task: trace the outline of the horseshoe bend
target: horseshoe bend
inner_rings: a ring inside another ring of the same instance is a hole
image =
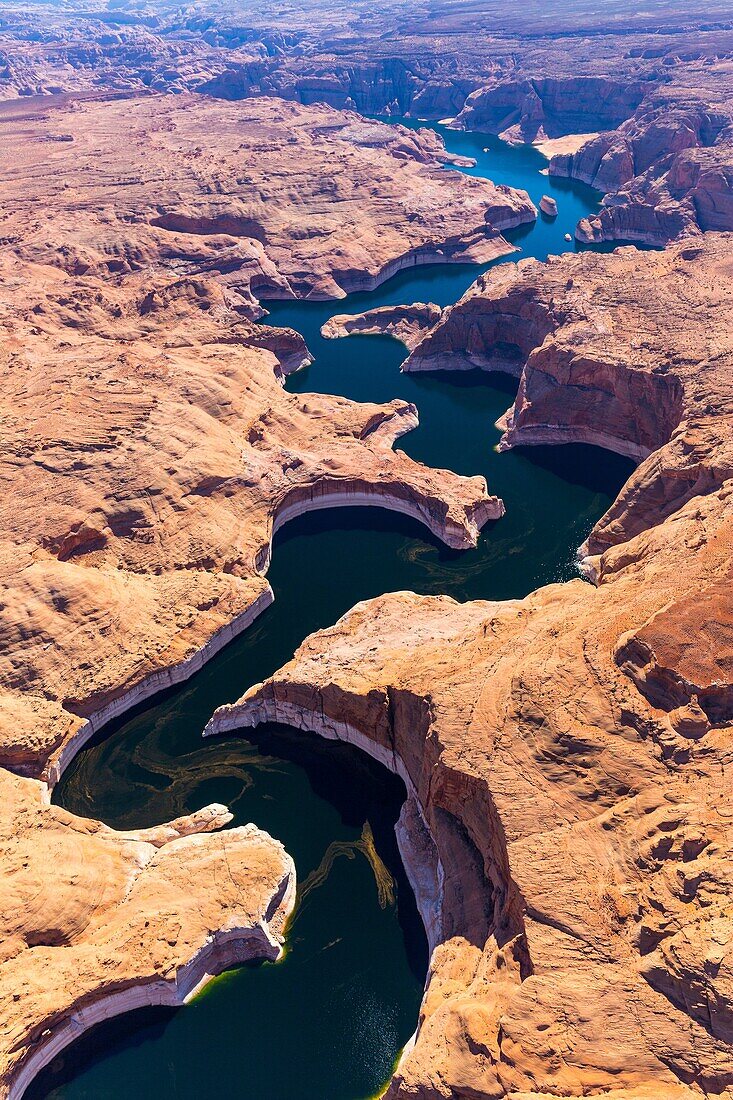
[[[668,1100],[733,1096],[733,680],[733,230],[730,163],[730,28],[713,3],[681,25],[662,4],[654,27],[621,5],[612,27],[574,4],[541,36],[515,11],[386,5],[378,27],[366,7],[338,13],[317,2],[295,16],[280,7],[233,17],[212,3],[181,14],[164,5],[6,8],[0,22],[0,128],[5,142],[0,190],[0,471],[0,786],[0,1097],[237,1096],[355,1100],[359,1097]],[[207,1043],[232,1065],[230,1078],[206,1068]],[[549,189],[560,216],[539,211]]]

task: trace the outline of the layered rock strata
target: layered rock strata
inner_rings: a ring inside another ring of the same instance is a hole
[[[481,480],[430,471],[392,450],[393,441],[417,423],[415,409],[401,401],[373,407],[319,395],[289,397],[280,385],[285,374],[307,361],[307,350],[296,333],[251,325],[258,279],[267,278],[285,294],[343,293],[337,281],[362,283],[438,244],[479,240],[478,255],[507,247],[485,219],[500,192],[435,167],[435,141],[324,109],[261,101],[245,105],[153,99],[75,104],[9,126],[21,143],[16,165],[0,188],[6,243],[0,303],[2,329],[4,480],[1,565],[6,591],[2,612],[0,763],[53,776],[53,756],[129,704],[182,677],[247,623],[272,597],[264,576],[274,527],[304,509],[351,503],[379,503],[416,516],[453,547],[472,545],[482,524],[502,511]],[[368,159],[375,192],[386,189],[369,208],[365,182],[356,182]],[[218,130],[217,156],[200,153],[205,125]],[[394,208],[381,169],[397,177],[401,197]],[[69,128],[74,142],[48,142],[49,133]],[[507,209],[524,201],[507,189]],[[345,233],[349,243],[337,248],[332,237]],[[296,176],[290,158],[305,158]]]
[[[588,540],[586,567],[596,587],[579,580],[541,589],[520,601],[462,603],[400,592],[358,605],[333,627],[308,638],[288,665],[212,719],[210,734],[274,720],[360,745],[404,776],[409,791],[401,838],[408,868],[418,852],[421,874],[413,876],[434,947],[416,1042],[401,1060],[387,1096],[459,1098],[607,1096],[617,1100],[690,1100],[701,1095],[733,1096],[733,925],[728,901],[733,883],[733,806],[731,776],[733,688],[730,582],[733,565],[733,465],[730,448],[733,401],[733,347],[729,325],[733,240],[710,235],[702,246],[648,255],[624,248],[609,256],[580,255],[489,272],[438,324],[411,355],[412,366],[498,365],[513,338],[520,382],[503,445],[587,439],[638,455],[639,468]]]
[[[674,512],[689,498],[711,492],[733,472],[733,405],[730,374],[731,332],[723,321],[731,306],[732,237],[713,234],[654,254],[623,247],[609,257],[588,253],[552,258],[544,265],[532,260],[502,266],[483,274],[455,306],[450,307],[403,364],[404,370],[471,368],[508,371],[519,377],[518,395],[506,418],[502,447],[557,442],[583,442],[601,445],[636,459],[640,466],[591,537],[588,551],[595,555],[615,542],[622,542]]]
[[[180,315],[173,310],[150,316],[126,292],[88,283],[81,294],[67,275],[32,273],[32,283],[14,267],[2,284],[14,303],[3,318],[4,485],[1,554],[3,584],[0,731],[0,763],[26,772],[53,775],[69,744],[75,750],[103,721],[162,687],[186,676],[252,619],[273,598],[265,578],[273,530],[286,519],[308,509],[345,504],[378,503],[416,516],[447,542],[456,547],[474,545],[481,525],[503,511],[482,480],[427,469],[391,448],[395,440],[418,423],[414,407],[397,400],[387,405],[358,405],[337,397],[286,394],[278,379],[306,351],[296,334],[251,327],[204,283]]]
[[[158,284],[197,275],[215,276],[245,314],[258,316],[257,297],[339,298],[349,291],[370,289],[403,268],[426,262],[485,261],[513,250],[500,232],[537,217],[527,193],[442,169],[448,155],[433,130],[411,131],[317,105],[309,107],[266,98],[235,104],[200,97],[146,96],[138,98],[55,100],[25,116],[11,111],[2,122],[5,140],[18,150],[0,188],[0,206],[5,250],[26,262],[58,266],[72,276],[143,277],[151,296],[146,308],[156,308]],[[216,134],[216,150],[209,148],[211,132]]]
[[[459,114],[471,93],[504,82],[517,88],[510,108],[532,124],[538,87],[546,81],[586,78],[615,83],[619,103],[633,82],[667,80],[672,72],[703,57],[711,63],[731,54],[733,39],[730,11],[723,1],[688,3],[682,21],[677,3],[656,4],[653,13],[621,0],[599,10],[544,1],[507,8],[458,7],[451,3],[386,3],[376,12],[371,4],[358,0],[347,9],[316,0],[294,9],[268,4],[257,8],[208,0],[192,11],[173,4],[157,3],[154,12],[109,6],[102,0],[91,0],[83,12],[40,1],[32,6],[7,0],[0,29],[0,97],[106,90],[173,92],[199,91],[231,99],[270,94],[309,104],[317,100],[370,113],[386,111],[436,119]],[[620,121],[611,103],[602,103],[606,126]],[[577,115],[577,101],[567,94],[563,112]],[[552,126],[559,112],[548,112]]]
[[[415,463],[392,445],[418,422],[415,407],[398,400],[380,406],[315,394],[289,395],[281,383],[310,357],[298,333],[255,324],[259,293],[334,295],[438,250],[478,256],[507,248],[486,214],[526,208],[522,195],[479,185],[444,169],[441,142],[318,107],[148,97],[141,100],[64,101],[6,115],[3,134],[15,153],[0,186],[3,246],[0,262],[0,577],[4,591],[0,613],[0,865],[2,872],[0,979],[0,1095],[18,1098],[38,1069],[85,1029],[104,1017],[148,1003],[180,1004],[207,976],[243,958],[276,958],[294,890],[294,868],[281,846],[251,825],[209,837],[208,830],[232,820],[223,806],[138,834],[122,834],[49,805],[49,790],[74,753],[112,717],[190,675],[273,600],[266,576],[274,531],[291,517],[315,507],[376,504],[413,515],[454,548],[474,545],[481,525],[504,511],[482,478],[464,478]],[[219,135],[216,153],[205,153],[212,131]]]
[[[110,1016],[147,1005],[181,1005],[211,977],[237,961],[253,958],[274,960],[280,955],[285,921],[295,901],[295,868],[280,844],[251,825],[211,834],[232,817],[218,805],[164,826],[123,834],[45,803],[42,785],[0,769],[0,848],[3,870],[0,886],[0,1013],[3,1023],[0,1045],[0,1097],[19,1099],[37,1072],[87,1029]]]
[[[450,4],[419,6],[391,3],[375,19],[370,7],[359,2],[346,12],[321,3],[308,4],[299,13],[268,7],[256,13],[209,1],[195,13],[158,3],[155,14],[114,9],[93,2],[82,15],[51,5],[7,5],[0,31],[0,95],[11,113],[43,110],[52,98],[93,97],[97,94],[200,93],[227,100],[273,97],[310,106],[316,102],[367,113],[454,120],[454,124],[496,133],[512,141],[532,141],[558,153],[551,171],[590,181],[610,195],[600,215],[580,224],[577,236],[584,241],[629,239],[661,244],[691,230],[732,228],[729,137],[720,137],[720,118],[730,131],[730,71],[733,54],[733,28],[728,11],[687,7],[682,23],[676,5],[655,5],[653,16],[621,0],[610,14],[544,4],[498,14],[493,9],[460,11]],[[579,151],[574,139],[591,130],[604,130]],[[271,285],[272,273],[258,277]],[[249,257],[256,272],[259,256]]]
[[[720,61],[712,71],[705,64],[691,65],[669,84],[663,84],[648,93],[632,116],[615,130],[602,133],[572,152],[555,154],[550,163],[550,173],[580,179],[607,193],[599,212],[580,221],[575,235],[580,241],[633,240],[660,246],[679,237],[733,229],[733,65]]]
[[[608,129],[618,126],[632,115],[644,96],[645,87],[642,81],[621,82],[607,77],[583,76],[563,76],[559,78],[525,79],[507,79],[477,90],[469,95],[463,108],[454,121],[456,126],[497,134],[507,140],[526,142],[539,142],[569,134],[586,133],[595,129]]]

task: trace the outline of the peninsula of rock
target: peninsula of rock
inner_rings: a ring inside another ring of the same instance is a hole
[[[615,1100],[689,1100],[701,1095],[733,1096],[733,930],[729,902],[733,876],[731,575],[733,568],[733,338],[725,319],[733,304],[733,239],[711,234],[701,242],[647,255],[626,247],[609,256],[586,254],[500,267],[483,276],[414,348],[406,367],[510,369],[519,376],[519,393],[505,420],[503,447],[555,441],[592,441],[636,457],[638,467],[583,549],[583,570],[595,585],[578,580],[539,589],[522,600],[468,603],[398,592],[359,605],[337,624],[307,639],[290,663],[211,720],[209,734],[274,720],[355,743],[402,775],[409,790],[400,839],[434,949],[416,1042],[399,1063],[388,1097],[606,1096]]]

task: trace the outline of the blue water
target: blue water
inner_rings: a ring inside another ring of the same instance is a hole
[[[357,752],[273,726],[250,737],[201,742],[201,731],[212,711],[279,667],[310,631],[331,624],[356,601],[400,588],[461,598],[510,598],[575,574],[574,552],[631,471],[628,462],[589,447],[540,448],[497,455],[495,421],[511,402],[516,383],[499,375],[401,375],[404,348],[386,337],[323,341],[318,330],[333,313],[421,299],[447,305],[458,298],[483,268],[465,265],[418,268],[403,272],[375,291],[332,303],[269,302],[270,323],[293,326],[304,335],[317,361],[286,383],[291,392],[321,391],[374,402],[402,397],[417,404],[421,427],[398,443],[415,459],[466,474],[482,473],[507,505],[507,516],[486,529],[475,551],[450,552],[410,519],[370,509],[337,510],[301,517],[277,534],[269,577],[277,599],[252,628],[186,684],[109,728],[74,761],[54,795],[66,808],[122,828],[150,825],[218,800],[231,806],[237,824],[252,820],[283,841],[295,860],[301,887],[337,843],[348,849],[335,859],[322,885],[301,895],[282,963],[233,969],[184,1010],[139,1012],[99,1028],[53,1062],[28,1095],[69,1100],[197,1100],[209,1096],[282,1100],[364,1100],[385,1085],[400,1049],[415,1027],[427,961],[425,941],[394,843],[393,827],[404,793],[399,782]],[[599,199],[587,187],[539,175],[545,160],[533,149],[506,146],[496,138],[436,128],[452,151],[478,158],[470,172],[527,189],[536,203],[546,190],[557,198],[560,214],[510,234],[524,254],[542,258],[568,248],[562,237]],[[393,899],[380,906],[374,868],[357,845],[367,825],[393,881]]]

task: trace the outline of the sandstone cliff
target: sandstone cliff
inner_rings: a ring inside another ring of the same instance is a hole
[[[684,235],[697,235],[702,231],[733,230],[733,65],[720,62],[712,71],[708,65],[689,65],[670,82],[650,91],[632,116],[614,131],[602,133],[576,151],[552,157],[549,173],[580,179],[608,193],[599,213],[581,221],[575,234],[580,241],[631,240],[660,245]]]
[[[644,97],[644,84],[638,81],[622,82],[606,77],[583,76],[555,78],[506,80],[477,90],[469,95],[463,108],[455,120],[455,124],[470,129],[497,134],[508,140],[537,142],[567,134],[585,133],[617,126],[629,118]]]
[[[683,21],[674,0],[663,0],[651,11],[617,0],[612,10],[537,0],[514,7],[461,6],[448,2],[389,0],[376,9],[364,0],[357,0],[347,8],[315,0],[290,8],[274,5],[253,6],[204,0],[193,10],[160,0],[153,11],[108,5],[104,0],[90,0],[81,19],[72,9],[40,0],[32,5],[7,0],[0,32],[0,99],[83,91],[202,92],[229,99],[272,95],[307,104],[319,101],[368,113],[393,112],[434,119],[458,115],[472,92],[505,82],[523,87],[587,77],[614,86],[622,102],[629,84],[666,80],[671,72],[703,58],[713,64],[733,51],[730,10],[722,0],[697,0],[686,4]],[[607,126],[621,120],[610,103],[604,103]]]
[[[490,271],[438,324],[410,356],[410,366],[505,366],[509,341],[521,386],[507,419],[504,445],[588,438],[636,455],[641,465],[589,539],[584,568],[597,582],[548,586],[519,601],[467,603],[398,592],[358,606],[332,628],[311,636],[283,669],[214,717],[209,733],[275,720],[354,742],[401,773],[409,789],[400,838],[434,949],[416,1044],[404,1055],[388,1093],[390,1097],[608,1096],[620,1100],[689,1100],[704,1093],[733,1097],[733,928],[728,900],[733,882],[733,806],[730,770],[733,705],[730,582],[733,565],[733,342],[725,319],[732,304],[733,240],[711,235],[698,249],[684,246],[659,254],[578,255]]]
[[[407,370],[477,367],[511,372],[520,378],[517,399],[507,415],[502,445],[579,441],[600,444],[639,460],[640,466],[589,540],[590,553],[627,539],[673,512],[692,497],[712,491],[733,472],[733,399],[730,388],[731,333],[722,320],[730,310],[733,249],[730,235],[713,235],[657,253],[641,253],[632,248],[618,249],[611,257],[588,253],[552,258],[544,266],[530,259],[488,271],[421,341],[402,367]]]
[[[228,823],[232,815],[216,805],[165,826],[124,834],[46,804],[40,783],[0,770],[0,848],[3,870],[0,886],[0,1013],[3,1023],[0,1044],[0,1096],[18,1098],[38,1071],[88,1027],[117,1013],[150,1004],[180,1005],[212,976],[239,960],[254,958],[276,959],[280,953],[285,921],[294,904],[295,868],[280,844],[251,825],[209,835],[209,831]]]
[[[409,306],[389,306],[379,307],[358,315],[334,315],[322,328],[321,332],[324,337],[331,339],[357,334],[365,335],[384,334],[389,335],[403,343],[409,350],[415,348],[422,338],[439,321],[441,314],[440,306],[430,303],[416,303]]]
[[[177,319],[175,310],[147,312],[125,294],[88,280],[83,294],[64,274],[20,273],[16,264],[4,282],[3,406],[4,448],[0,567],[5,591],[0,620],[0,763],[34,774],[53,768],[69,743],[77,744],[121,708],[186,675],[243,627],[272,599],[265,577],[273,529],[299,511],[338,504],[378,503],[415,515],[452,546],[472,545],[483,522],[501,513],[501,503],[488,495],[484,480],[429,470],[391,448],[395,440],[417,423],[415,408],[400,400],[378,407],[320,395],[289,396],[278,380],[305,350],[297,335],[252,327],[212,291],[212,309],[205,284]]]
[[[296,334],[249,324],[262,284],[289,294],[343,293],[339,284],[371,281],[429,247],[490,254],[507,247],[484,216],[498,189],[435,167],[436,141],[331,111],[262,101],[241,105],[152,100],[84,103],[8,124],[23,144],[13,171],[0,188],[7,237],[0,302],[2,329],[4,480],[1,565],[6,591],[2,612],[0,762],[37,773],[76,731],[90,731],[121,704],[186,674],[204,644],[218,648],[272,598],[264,577],[273,527],[300,510],[336,503],[379,502],[416,515],[453,546],[473,544],[482,523],[502,510],[482,481],[428,470],[391,449],[395,439],[416,424],[415,410],[401,401],[379,408],[321,396],[290,397],[281,388],[282,376],[307,361],[307,350]],[[194,146],[208,124],[219,129],[216,157]],[[74,130],[74,142],[50,143],[45,138],[59,128]],[[506,209],[523,208],[522,197],[505,189]],[[373,183],[359,177],[369,160]],[[93,665],[83,657],[92,644],[97,655]]]
[[[0,576],[4,593],[0,611],[0,865],[2,872],[0,979],[0,1095],[17,1097],[41,1066],[97,1019],[146,1003],[180,1004],[206,976],[244,957],[276,957],[294,886],[292,863],[278,844],[252,826],[211,837],[200,834],[231,820],[223,806],[133,836],[80,820],[48,804],[48,790],[72,755],[106,721],[159,690],[182,680],[252,621],[273,599],[266,576],[274,530],[300,511],[337,505],[379,504],[415,516],[452,547],[473,545],[481,525],[504,510],[481,478],[465,478],[415,463],[392,445],[418,422],[415,408],[403,401],[360,405],[334,396],[287,394],[281,382],[310,358],[298,333],[254,324],[258,293],[334,295],[440,250],[462,255],[493,255],[509,248],[486,218],[487,210],[534,210],[522,196],[443,171],[441,142],[324,109],[260,102],[246,106],[154,98],[63,103],[7,114],[3,134],[17,152],[0,185],[4,249],[0,265]],[[202,153],[213,127],[220,138],[215,153]]]

